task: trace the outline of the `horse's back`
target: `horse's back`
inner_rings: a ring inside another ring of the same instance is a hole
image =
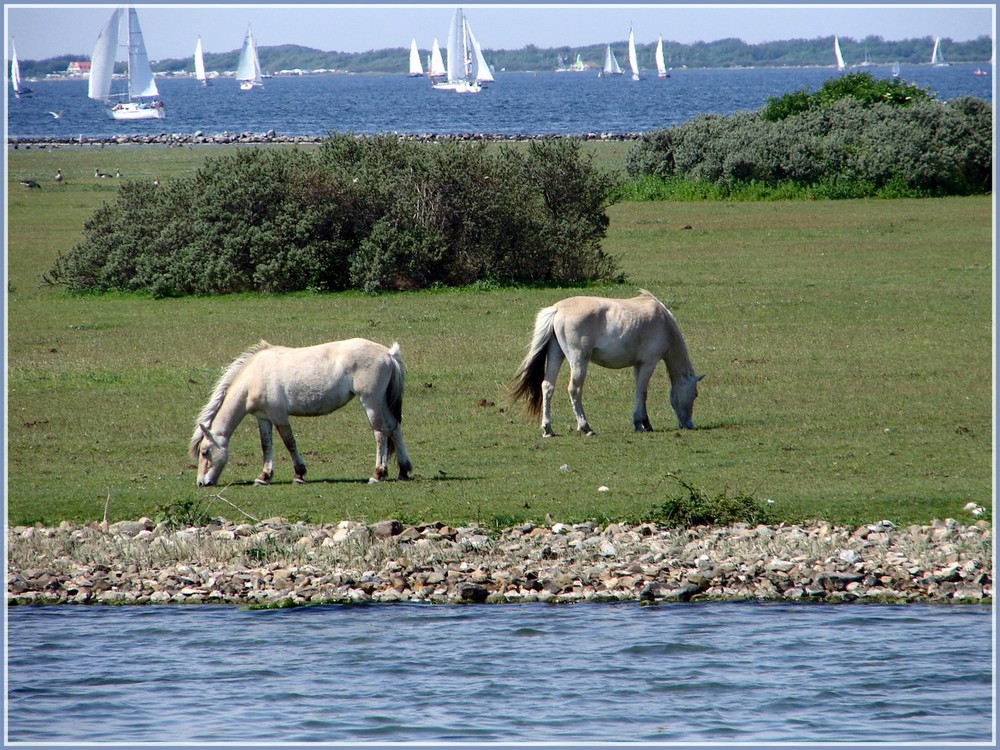
[[[635,298],[624,299],[584,296],[566,298],[555,305],[557,311],[554,320],[554,329],[561,346],[582,351],[600,365],[613,368],[630,366],[643,359],[659,359],[667,345],[667,320],[670,314],[665,307],[650,293],[644,291]]]

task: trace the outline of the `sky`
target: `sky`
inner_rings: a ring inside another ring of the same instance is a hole
[[[485,49],[518,49],[530,44],[540,47],[579,46],[625,40],[632,25],[639,43],[651,43],[661,33],[664,39],[686,43],[737,37],[749,43],[837,35],[859,40],[872,34],[891,40],[940,36],[960,42],[994,34],[994,5],[977,4],[896,5],[864,3],[813,5],[685,4],[467,4],[461,6]],[[401,4],[189,4],[136,4],[150,59],[190,57],[200,34],[206,52],[226,52],[240,48],[248,24],[252,24],[258,46],[297,44],[326,51],[354,52],[407,46],[414,37],[421,49],[429,49],[434,37],[444,41],[455,5]],[[91,55],[96,39],[113,6],[37,3],[5,4],[6,45],[14,39],[19,59],[41,59],[66,54]]]

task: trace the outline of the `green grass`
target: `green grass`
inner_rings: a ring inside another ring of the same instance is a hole
[[[553,416],[560,438],[548,439],[505,402],[505,385],[523,356],[535,312],[577,289],[469,289],[372,297],[357,294],[223,297],[157,300],[122,295],[72,296],[39,281],[57,255],[73,246],[93,209],[114,196],[115,180],[94,180],[94,167],[136,178],[165,180],[193,169],[219,149],[68,148],[9,151],[8,212],[8,517],[11,523],[99,520],[109,494],[111,521],[149,515],[172,503],[197,501],[232,519],[240,516],[222,497],[258,519],[274,515],[320,522],[388,519],[509,524],[520,520],[649,519],[671,498],[688,494],[669,472],[709,496],[753,497],[788,521],[819,517],[845,524],[889,518],[899,524],[963,516],[966,501],[991,505],[991,205],[989,197],[928,200],[622,203],[613,207],[606,249],[620,257],[630,284],[588,289],[586,293],[626,296],[645,286],[676,313],[703,381],[695,411],[696,431],[677,432],[662,367],[650,387],[650,414],[657,433],[631,432],[632,373],[592,368],[584,398],[596,438],[571,435],[566,369],[561,373]],[[359,407],[293,423],[309,467],[309,484],[293,487],[288,454],[277,450],[276,484],[264,489],[251,484],[261,463],[255,425],[249,420],[236,433],[221,490],[198,490],[186,448],[194,421],[222,368],[257,339],[300,345],[358,335],[401,344],[408,371],[404,432],[418,479],[368,487],[375,445]],[[604,153],[594,144],[597,157],[613,167],[625,152]],[[28,176],[44,185],[29,192],[17,183]],[[58,189],[50,180],[58,167],[68,178]]]

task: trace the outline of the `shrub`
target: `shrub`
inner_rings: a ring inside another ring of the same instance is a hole
[[[634,145],[627,157],[628,172],[635,180],[643,180],[643,192],[655,195],[649,179],[700,181],[713,184],[721,197],[760,194],[763,186],[770,195],[793,186],[811,197],[851,197],[917,195],[962,195],[989,192],[992,187],[992,109],[983,101],[967,97],[945,103],[927,98],[910,102],[906,106],[842,96],[782,119],[770,120],[762,113],[741,112],[728,117],[704,116],[665,131],[647,134]]]
[[[775,516],[767,505],[748,495],[723,493],[713,496],[707,495],[703,490],[694,487],[672,473],[667,475],[680,483],[684,493],[668,499],[651,513],[650,520],[667,525],[679,527],[710,526],[728,526],[736,523],[759,524],[770,524],[775,522]]]
[[[811,94],[802,90],[775,97],[770,97],[761,112],[763,118],[769,121],[777,121],[801,114],[809,110],[828,106],[834,102],[847,98],[869,107],[879,104],[888,104],[894,106],[903,106],[934,98],[929,90],[896,78],[891,79],[875,78],[866,71],[836,77],[827,81],[815,92]]]
[[[435,144],[408,142],[389,136],[366,138],[335,134],[324,141],[314,156],[299,150],[248,150],[210,160],[194,176],[158,187],[132,181],[121,186],[115,202],[105,205],[86,223],[83,241],[59,259],[46,278],[75,290],[142,290],[157,296],[264,291],[363,289],[371,293],[391,289],[418,289],[438,284],[566,282],[573,283],[620,278],[616,262],[600,249],[608,224],[605,208],[611,199],[611,180],[582,158],[577,142],[560,139],[530,144],[526,149],[457,143]]]

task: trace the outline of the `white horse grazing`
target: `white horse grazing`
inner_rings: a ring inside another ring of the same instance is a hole
[[[681,428],[693,428],[692,412],[698,383],[705,376],[695,374],[686,345],[676,321],[668,309],[648,291],[641,290],[639,296],[624,300],[580,296],[565,299],[538,312],[528,353],[514,377],[512,400],[526,397],[526,414],[535,419],[541,412],[543,436],[552,436],[550,406],[556,379],[564,358],[569,360],[571,375],[568,389],[579,431],[589,435],[594,434],[584,413],[582,402],[582,389],[590,362],[612,369],[633,367],[635,382],[633,424],[636,431],[651,431],[646,405],[648,384],[658,362],[664,360],[671,382],[670,400]]]
[[[216,484],[228,460],[230,437],[245,416],[251,414],[257,419],[263,455],[263,469],[255,483],[268,484],[274,472],[272,426],[276,427],[294,462],[294,482],[303,483],[306,467],[296,445],[289,421],[290,416],[320,416],[336,411],[357,395],[375,435],[376,445],[375,470],[369,482],[377,482],[386,476],[389,454],[396,451],[400,479],[407,479],[412,468],[401,434],[401,412],[404,387],[404,370],[398,343],[389,348],[366,339],[351,339],[301,348],[280,347],[261,341],[238,357],[224,373],[198,418],[189,449],[198,466],[197,484],[204,487]]]

